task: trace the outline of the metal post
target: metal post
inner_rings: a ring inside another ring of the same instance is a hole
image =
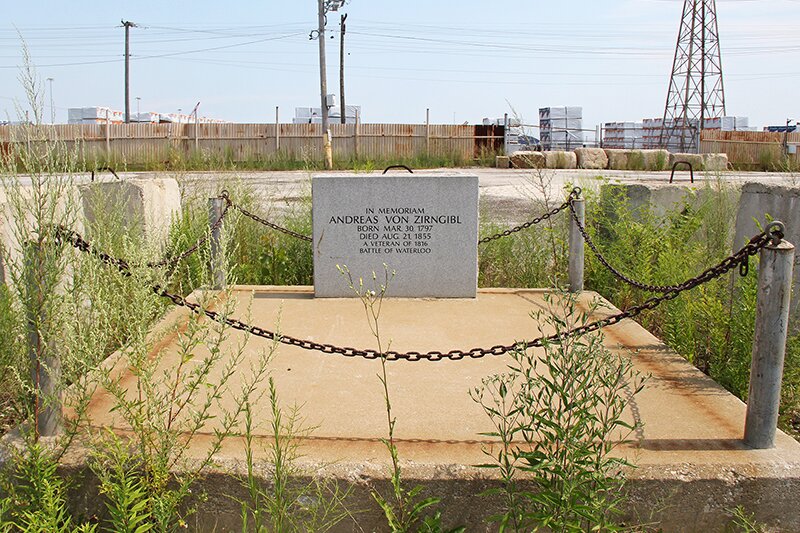
[[[216,222],[221,218],[224,207],[224,200],[221,198],[209,198],[209,222],[211,230],[210,250],[211,270],[213,286],[212,288],[216,290],[222,289],[225,285],[225,277],[224,258],[222,253],[221,238],[221,225]]]
[[[757,449],[773,448],[777,425],[786,342],[787,339],[794,253],[795,247],[791,244],[783,240],[778,244],[765,247],[760,252],[757,305],[749,390],[744,436],[744,441],[747,446]]]
[[[571,217],[570,220],[569,243],[569,264],[568,268],[569,282],[569,290],[574,293],[581,292],[584,287],[584,241],[578,225],[575,219]],[[581,226],[585,227],[585,201],[581,196],[573,200],[573,207]]]
[[[41,337],[41,327],[45,320],[44,290],[42,283],[44,278],[43,267],[44,253],[43,244],[31,241],[26,248],[25,261],[25,279],[27,296],[26,313],[29,358],[34,397],[34,415],[36,422],[36,436],[53,436],[58,433],[61,420],[61,399],[57,389],[61,371],[59,359],[54,356],[52,339],[48,340]]]

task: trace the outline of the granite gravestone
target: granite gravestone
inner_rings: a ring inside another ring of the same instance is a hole
[[[356,282],[360,276],[371,289],[372,272],[383,276],[384,264],[397,273],[389,285],[387,295],[397,297],[475,298],[477,292],[478,176],[431,173],[375,176],[355,175],[316,176],[312,180],[314,283],[315,297],[355,297],[336,265],[347,266]]]

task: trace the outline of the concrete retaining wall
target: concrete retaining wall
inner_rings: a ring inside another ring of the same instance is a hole
[[[642,220],[648,210],[654,217],[660,217],[671,211],[682,208],[688,205],[696,208],[709,200],[717,191],[701,186],[697,187],[686,185],[662,184],[608,184],[600,186],[601,197],[608,197],[617,196],[623,198],[627,203],[628,208],[635,220]],[[730,188],[725,191],[731,196],[730,202],[735,202],[736,189]]]
[[[63,197],[59,198],[58,212],[68,214],[56,215],[54,222],[66,224],[80,233],[86,233],[93,223],[117,223],[128,230],[129,234],[144,237],[152,246],[161,247],[166,241],[173,216],[181,211],[180,191],[174,178],[141,178],[122,181],[88,183],[65,189]],[[15,217],[8,200],[8,195],[17,194],[0,187],[0,240],[4,250],[0,257],[0,282],[9,282],[9,262],[17,265],[21,264],[21,246],[18,240]],[[32,233],[33,220],[32,216],[26,221],[27,231]],[[28,195],[31,188],[23,186],[19,189],[19,194]]]
[[[800,248],[800,186],[793,186],[771,185],[750,182],[743,185],[736,221],[734,244],[735,250],[744,245],[750,237],[762,230],[772,220],[779,220],[785,224],[786,228],[785,239]],[[800,324],[800,296],[795,292],[792,297],[791,306],[792,328],[796,330]],[[800,286],[800,253],[796,252],[793,278],[795,290]]]
[[[152,244],[162,245],[167,239],[172,218],[179,213],[181,208],[180,193],[176,180],[169,178],[137,178],[120,181],[87,184],[79,187],[83,212],[87,225],[107,221],[120,224],[130,232],[143,237]]]

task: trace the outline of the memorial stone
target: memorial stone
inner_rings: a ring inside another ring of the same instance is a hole
[[[475,298],[477,292],[478,176],[451,174],[415,174],[373,176],[361,175],[342,175],[316,176],[312,179],[314,287],[316,297],[348,297],[355,296],[336,266],[347,266],[356,282],[362,277],[366,287],[372,288],[372,272],[383,278],[384,264],[397,273],[388,286],[387,296],[395,297]]]

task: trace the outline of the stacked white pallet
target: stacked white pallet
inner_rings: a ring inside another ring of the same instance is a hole
[[[726,131],[736,131],[747,130],[749,126],[749,121],[748,117],[725,116],[719,117],[708,118],[704,120],[704,129],[712,129]]]
[[[142,123],[160,123],[160,114],[151,112],[139,112],[131,115],[131,122]]]
[[[624,149],[644,148],[644,134],[643,123],[633,122],[613,122],[604,124],[603,146],[607,148]]]
[[[95,106],[96,107],[68,108],[68,124],[75,124],[104,123],[108,122],[116,124],[124,122],[124,112],[113,110],[107,107]]]
[[[322,118],[322,112],[320,107],[295,107],[295,116],[292,123],[299,124],[321,124]],[[354,124],[361,116],[361,106],[349,105],[345,105],[345,120],[347,124]],[[340,106],[334,106],[329,109],[329,120],[332,124],[341,122],[341,111]]]
[[[655,149],[659,147],[659,142],[661,134],[663,119],[661,118],[654,118],[650,119],[644,119],[642,123],[643,129],[643,147],[647,149]]]
[[[682,151],[687,147],[693,145],[697,134],[698,119],[690,119],[687,127],[683,127],[675,128],[675,125],[682,122],[677,119],[667,119],[666,123],[660,118],[653,119],[644,119],[642,124],[643,138],[643,147],[652,149],[665,148],[672,152]],[[683,143],[681,143],[681,134],[683,137]],[[666,146],[661,145],[666,142]]]
[[[544,150],[569,150],[583,145],[582,107],[576,106],[561,106],[559,107],[547,107],[539,109],[539,121],[541,141]]]
[[[582,107],[578,106],[560,106],[558,107],[547,107],[539,109],[539,116],[540,120],[559,119],[582,119]]]

